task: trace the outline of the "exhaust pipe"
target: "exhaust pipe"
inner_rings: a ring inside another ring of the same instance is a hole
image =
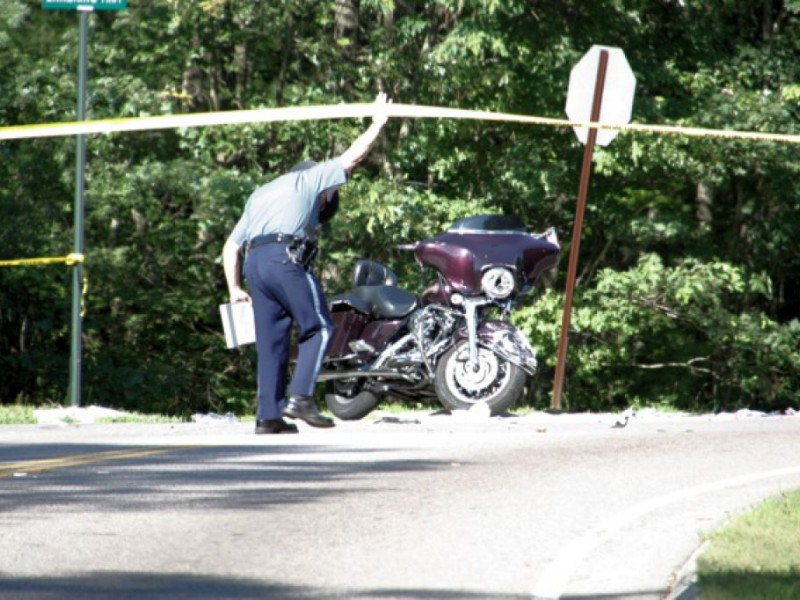
[[[407,373],[401,373],[391,370],[364,370],[357,369],[353,370],[333,371],[321,371],[316,380],[319,382],[341,379],[362,378],[366,377],[371,378],[387,378],[402,379],[413,382],[418,381],[419,378]]]

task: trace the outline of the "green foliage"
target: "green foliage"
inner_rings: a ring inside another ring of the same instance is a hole
[[[688,257],[673,267],[665,266],[657,254],[642,255],[635,267],[621,272],[606,268],[598,274],[596,287],[578,290],[572,311],[565,401],[571,407],[598,410],[620,409],[631,404],[664,404],[688,410],[730,409],[743,405],[779,410],[792,405],[800,380],[800,360],[796,351],[800,323],[797,319],[781,326],[760,313],[735,312],[730,309],[750,290],[767,291],[766,276],[746,278],[742,270],[724,262],[703,263]],[[554,367],[563,307],[560,295],[550,291],[537,304],[518,313],[517,322],[547,357],[547,366]]]
[[[0,425],[21,424],[34,424],[37,422],[33,406],[18,404],[10,404],[12,405],[0,406]]]
[[[553,116],[562,116],[570,68],[593,43],[622,46],[637,77],[634,119],[643,122],[797,133],[800,116],[800,10],[796,1],[754,4],[721,0],[699,3],[604,0],[598,2],[435,0],[406,3],[378,0],[248,2],[244,0],[130,2],[127,10],[90,16],[89,111],[90,119],[367,101],[382,89],[398,102]],[[597,153],[583,234],[566,395],[573,410],[668,402],[684,408],[780,408],[797,404],[800,301],[800,191],[795,146],[625,134]],[[90,287],[84,337],[84,396],[91,402],[140,411],[187,415],[200,410],[244,413],[253,409],[253,351],[225,351],[216,306],[227,298],[219,259],[222,245],[251,190],[303,158],[324,159],[340,153],[367,125],[362,119],[195,128],[88,137],[86,240]],[[319,272],[331,293],[346,289],[355,260],[363,256],[388,263],[415,292],[431,280],[398,245],[433,235],[455,219],[480,212],[517,213],[532,231],[556,226],[568,254],[582,149],[570,130],[445,119],[391,119],[383,140],[342,191],[343,210],[325,233]],[[0,268],[0,392],[7,401],[57,402],[66,394],[69,348],[70,272],[62,267]],[[2,0],[0,13],[0,126],[72,120],[76,104],[77,18],[73,11],[44,11],[35,0]],[[66,255],[72,249],[74,140],[58,139],[0,142],[0,258]],[[527,299],[517,319],[538,347],[542,371],[532,384],[530,403],[547,406],[561,318],[565,259],[535,303]]]

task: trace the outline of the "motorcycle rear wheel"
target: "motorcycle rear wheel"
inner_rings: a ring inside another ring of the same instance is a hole
[[[380,402],[380,397],[372,391],[361,389],[360,385],[353,389],[352,384],[348,386],[336,381],[329,381],[326,386],[325,401],[330,411],[337,417],[343,420],[359,420],[371,412]]]
[[[462,340],[449,349],[440,359],[436,368],[435,389],[440,402],[447,408],[453,410],[467,410],[479,402],[484,402],[489,406],[492,415],[502,414],[514,405],[522,396],[527,377],[526,373],[512,363],[498,356],[486,348],[478,347],[477,369],[473,370],[469,365],[469,348],[467,340]]]

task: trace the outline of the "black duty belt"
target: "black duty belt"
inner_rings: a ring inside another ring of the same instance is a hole
[[[247,246],[247,251],[249,251],[256,247],[273,243],[291,243],[302,239],[297,236],[283,233],[272,233],[274,234],[269,234],[257,236],[248,241]]]

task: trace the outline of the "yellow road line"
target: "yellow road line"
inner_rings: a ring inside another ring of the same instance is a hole
[[[657,125],[636,123],[624,124],[581,122],[527,115],[420,105],[397,104],[357,103],[347,104],[275,108],[123,118],[0,127],[0,140],[23,139],[191,127],[294,121],[303,121],[365,117],[377,115],[406,118],[447,118],[507,122],[567,128],[578,127],[596,129],[606,129],[651,134],[660,134],[796,144],[800,144],[800,135],[793,134],[711,129],[707,128]]]
[[[20,474],[67,468],[90,464],[138,458],[163,454],[194,448],[194,446],[175,446],[173,447],[151,448],[137,450],[131,449],[104,451],[22,462],[5,464],[0,463],[0,478],[5,478]]]

